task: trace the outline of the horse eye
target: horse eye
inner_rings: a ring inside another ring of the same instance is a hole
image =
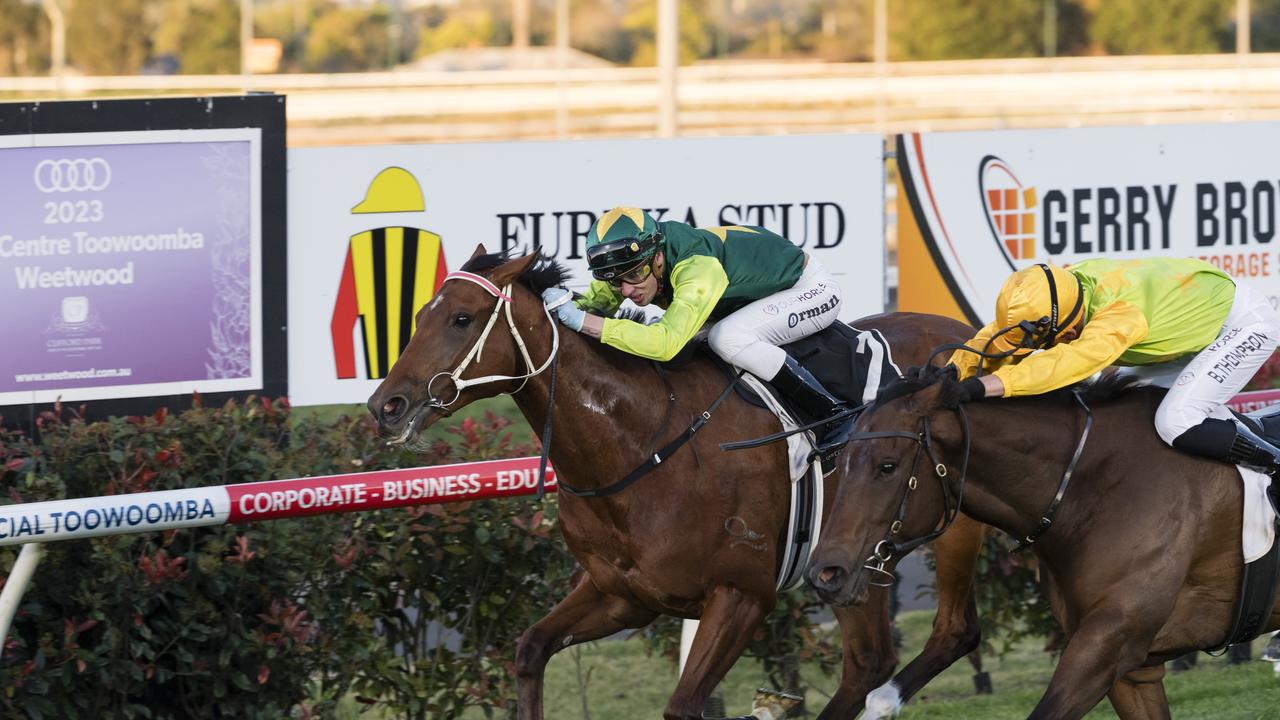
[[[469,325],[472,319],[471,316],[465,313],[457,313],[453,319],[453,324],[459,327],[465,327]]]
[[[897,464],[893,462],[882,462],[879,466],[879,470],[882,474],[887,475],[891,474],[897,469]]]

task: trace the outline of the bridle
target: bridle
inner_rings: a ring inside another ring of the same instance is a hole
[[[426,386],[428,400],[427,407],[440,411],[442,415],[449,416],[453,412],[448,408],[457,401],[462,391],[468,387],[496,382],[520,381],[519,387],[500,394],[513,394],[523,389],[529,379],[542,373],[552,364],[558,353],[558,324],[550,317],[551,310],[569,300],[570,295],[551,305],[543,305],[544,312],[552,329],[553,343],[547,359],[536,370],[527,347],[513,319],[512,310],[511,283],[500,289],[488,279],[476,274],[464,271],[454,271],[445,276],[444,281],[461,280],[478,285],[496,298],[495,306],[481,335],[457,367],[451,372],[442,371],[431,377]],[[460,376],[473,361],[479,361],[486,341],[504,308],[509,330],[524,363],[530,372],[517,376],[492,375],[471,379],[464,379]],[[436,396],[431,388],[440,377],[451,379],[456,393],[446,402]]]
[[[869,584],[879,587],[890,587],[897,578],[884,567],[896,557],[903,557],[916,548],[930,542],[940,536],[952,525],[959,513],[963,502],[970,448],[970,436],[968,419],[963,406],[956,406],[962,429],[964,452],[960,472],[959,485],[953,505],[950,488],[946,480],[948,473],[946,465],[938,461],[934,453],[931,429],[928,416],[921,417],[921,430],[917,432],[889,430],[853,433],[849,441],[875,439],[898,438],[911,440],[917,445],[905,491],[899,504],[895,517],[883,539],[877,543],[870,557],[865,560],[863,568],[875,574]],[[922,452],[933,465],[933,471],[941,489],[944,502],[944,519],[942,525],[926,535],[900,544],[897,537],[901,530],[906,516],[908,503],[913,493],[919,486],[917,470]]]
[[[853,433],[849,441],[891,438],[908,439],[918,443],[906,488],[894,519],[886,535],[874,548],[862,566],[881,581],[870,580],[871,586],[890,587],[896,579],[884,566],[893,559],[903,557],[918,547],[935,539],[946,531],[955,520],[962,508],[971,446],[969,422],[963,405],[957,405],[955,409],[959,417],[963,436],[963,457],[954,505],[952,505],[950,488],[945,479],[948,474],[947,467],[936,459],[933,449],[933,442],[928,415],[921,417],[921,432],[897,431],[877,431]],[[896,537],[901,530],[906,515],[908,500],[919,485],[916,471],[922,451],[929,458],[941,488],[944,501],[944,519],[942,525],[927,535],[899,544]],[[1072,396],[1085,411],[1085,423],[1072,456],[1065,469],[1054,496],[1034,528],[1019,538],[1014,552],[1026,550],[1050,529],[1082,454],[1091,429],[1093,417],[1079,390],[1072,390]]]

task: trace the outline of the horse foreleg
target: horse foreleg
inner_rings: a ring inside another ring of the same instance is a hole
[[[607,636],[623,629],[641,627],[651,623],[657,614],[615,596],[607,595],[598,590],[588,574],[584,573],[573,590],[544,617],[523,633],[517,643],[516,666],[519,720],[543,720],[543,682],[545,667],[551,656],[565,647]]]
[[[1076,720],[1085,716],[1125,675],[1139,668],[1149,652],[1151,639],[1160,622],[1151,623],[1151,618],[1143,618],[1141,609],[1112,606],[1092,610],[1072,632],[1046,692],[1029,716],[1029,720]],[[1125,619],[1139,618],[1156,626],[1149,631]],[[1157,611],[1150,614],[1158,618],[1163,615]]]
[[[975,568],[985,534],[985,526],[962,514],[934,544],[938,605],[931,633],[922,652],[897,674],[890,683],[875,689],[867,699],[867,718],[895,717],[903,704],[918,691],[957,660],[973,652],[980,643],[981,633],[973,587]]]
[[[712,590],[706,603],[685,666],[674,693],[663,714],[664,720],[697,720],[701,718],[706,699],[731,668],[743,651],[768,610],[758,598],[746,594],[734,587],[721,586]]]
[[[888,590],[873,589],[864,605],[832,609],[840,626],[843,649],[843,665],[840,685],[819,715],[817,720],[842,720],[855,717],[863,708],[869,692],[884,683],[892,674],[897,662],[896,650],[893,645],[888,612]]]
[[[1165,673],[1164,664],[1141,669],[1130,673],[1113,685],[1108,696],[1120,720],[1171,720],[1171,715],[1163,684]]]

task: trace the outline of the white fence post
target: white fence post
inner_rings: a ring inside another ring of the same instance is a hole
[[[20,604],[26,587],[43,553],[43,546],[39,543],[24,544],[0,594],[0,653],[1,655],[13,619]]]

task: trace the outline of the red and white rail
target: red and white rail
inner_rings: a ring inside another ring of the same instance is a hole
[[[0,649],[26,587],[40,559],[43,543],[54,541],[360,511],[536,494],[539,457],[521,458],[186,489],[8,505],[0,507],[0,545],[25,544],[0,593]],[[553,468],[547,467],[545,490],[553,493],[557,487]]]
[[[521,458],[197,488],[41,502],[0,506],[0,546],[247,522],[430,504],[530,495],[536,492],[539,457]],[[545,488],[552,493],[557,488],[553,469],[548,467]]]

